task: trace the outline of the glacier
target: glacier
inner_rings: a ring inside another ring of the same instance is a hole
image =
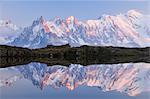
[[[132,63],[112,64],[98,64],[85,66],[78,64],[70,64],[68,67],[60,65],[47,66],[46,64],[45,64],[33,62],[32,63],[25,65],[11,67],[5,68],[0,68],[0,78],[1,76],[0,83],[0,88],[3,87],[9,86],[11,87],[17,81],[25,79],[30,81],[36,87],[42,90],[46,87],[50,86],[54,88],[58,88],[65,87],[70,90],[75,90],[77,87],[82,86],[96,87],[103,91],[103,92],[112,91],[117,91],[121,93],[124,93],[130,96],[136,96],[144,92],[149,92],[150,90],[150,64],[146,63]]]
[[[18,35],[13,38],[5,38],[1,37],[0,44],[10,45],[13,46],[26,47],[31,49],[47,47],[45,46],[50,45],[59,46],[68,44],[72,47],[79,47],[83,45],[94,46],[103,46],[124,47],[129,47],[133,48],[139,47],[137,48],[144,47],[150,47],[150,15],[145,15],[136,10],[130,10],[126,13],[115,15],[102,15],[97,19],[87,20],[83,21],[79,20],[73,16],[69,16],[69,17],[65,19],[61,19],[60,17],[57,17],[52,20],[45,20],[42,16],[39,18],[33,21],[32,25],[24,28],[19,29],[19,35]],[[11,29],[10,28],[7,23],[7,27],[7,28]],[[16,31],[15,27],[13,27],[13,32],[15,28],[15,32]],[[14,31],[13,34],[15,34]]]

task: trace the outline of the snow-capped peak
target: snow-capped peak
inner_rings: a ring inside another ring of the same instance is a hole
[[[141,11],[133,10],[129,10],[127,13],[128,16],[131,17],[137,17],[135,18],[140,17],[143,15],[139,12]]]
[[[7,44],[11,42],[13,42],[14,38],[16,38],[20,33],[22,29],[23,28],[16,26],[18,25],[13,24],[11,20],[0,20],[0,44]]]
[[[70,16],[66,19],[66,23],[69,24],[77,24],[78,21],[77,20],[74,16]]]
[[[9,28],[15,31],[19,29],[19,27],[18,27],[14,24],[10,21],[12,20],[0,20],[0,28]]]
[[[42,15],[41,17],[33,21],[32,26],[33,27],[34,27],[38,25],[43,24],[45,20],[44,19]]]

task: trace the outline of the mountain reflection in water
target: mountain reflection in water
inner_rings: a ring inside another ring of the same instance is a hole
[[[77,64],[72,64],[68,67],[59,65],[49,66],[45,64],[39,63],[33,63],[35,62],[25,65],[18,66],[5,68],[0,68],[0,88],[4,88],[7,86],[13,86],[14,83],[22,79],[26,79],[32,82],[33,85],[36,86],[42,90],[46,89],[45,88],[45,87],[50,86],[54,88],[67,87],[67,89],[72,90],[83,85],[83,86],[98,87],[101,91],[105,92],[110,91],[116,91],[127,94],[127,95],[132,96],[136,96],[144,92],[149,92],[150,90],[150,64],[148,63],[134,63],[114,64],[103,64],[91,65],[85,66]]]

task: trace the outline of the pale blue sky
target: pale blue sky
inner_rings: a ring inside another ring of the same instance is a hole
[[[18,25],[25,26],[29,25],[33,22],[32,21],[41,16],[45,17],[48,20],[52,19],[56,16],[61,16],[59,17],[65,18],[71,15],[72,15],[79,19],[80,20],[92,19],[96,19],[97,18],[103,14],[110,14],[114,15],[120,13],[125,13],[129,10],[132,9],[136,9],[142,12],[143,13],[148,13],[148,1],[140,0],[136,1],[138,0],[130,1],[131,0],[125,1],[107,1],[83,1],[65,1],[67,0],[61,1],[49,1],[47,0],[42,2],[39,0],[33,1],[35,0],[29,1],[15,1],[10,0],[4,1],[0,0],[0,19],[11,19],[14,23]]]

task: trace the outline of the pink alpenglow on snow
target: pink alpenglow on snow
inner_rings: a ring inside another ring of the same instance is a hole
[[[141,13],[136,10],[131,10],[126,13],[112,16],[113,15],[102,15],[100,18],[96,19],[87,20],[81,21],[83,20],[78,20],[73,16],[69,16],[69,17],[65,19],[61,19],[60,17],[56,17],[54,20],[50,20],[50,21],[46,20],[42,17],[34,21],[32,25],[23,29],[21,29],[20,35],[14,38],[9,41],[9,39],[4,37],[0,37],[3,39],[3,42],[0,42],[2,44],[12,45],[31,48],[40,48],[45,47],[48,45],[63,45],[68,44],[72,47],[76,47],[84,45],[95,46],[104,46],[125,47],[150,47],[150,15],[145,15]],[[8,21],[8,25],[3,23],[3,27],[8,28],[8,26],[13,26]],[[14,24],[13,28],[16,30],[17,29]],[[0,23],[2,24],[1,20]],[[0,30],[2,30],[1,27]],[[6,31],[1,31],[4,32]]]

